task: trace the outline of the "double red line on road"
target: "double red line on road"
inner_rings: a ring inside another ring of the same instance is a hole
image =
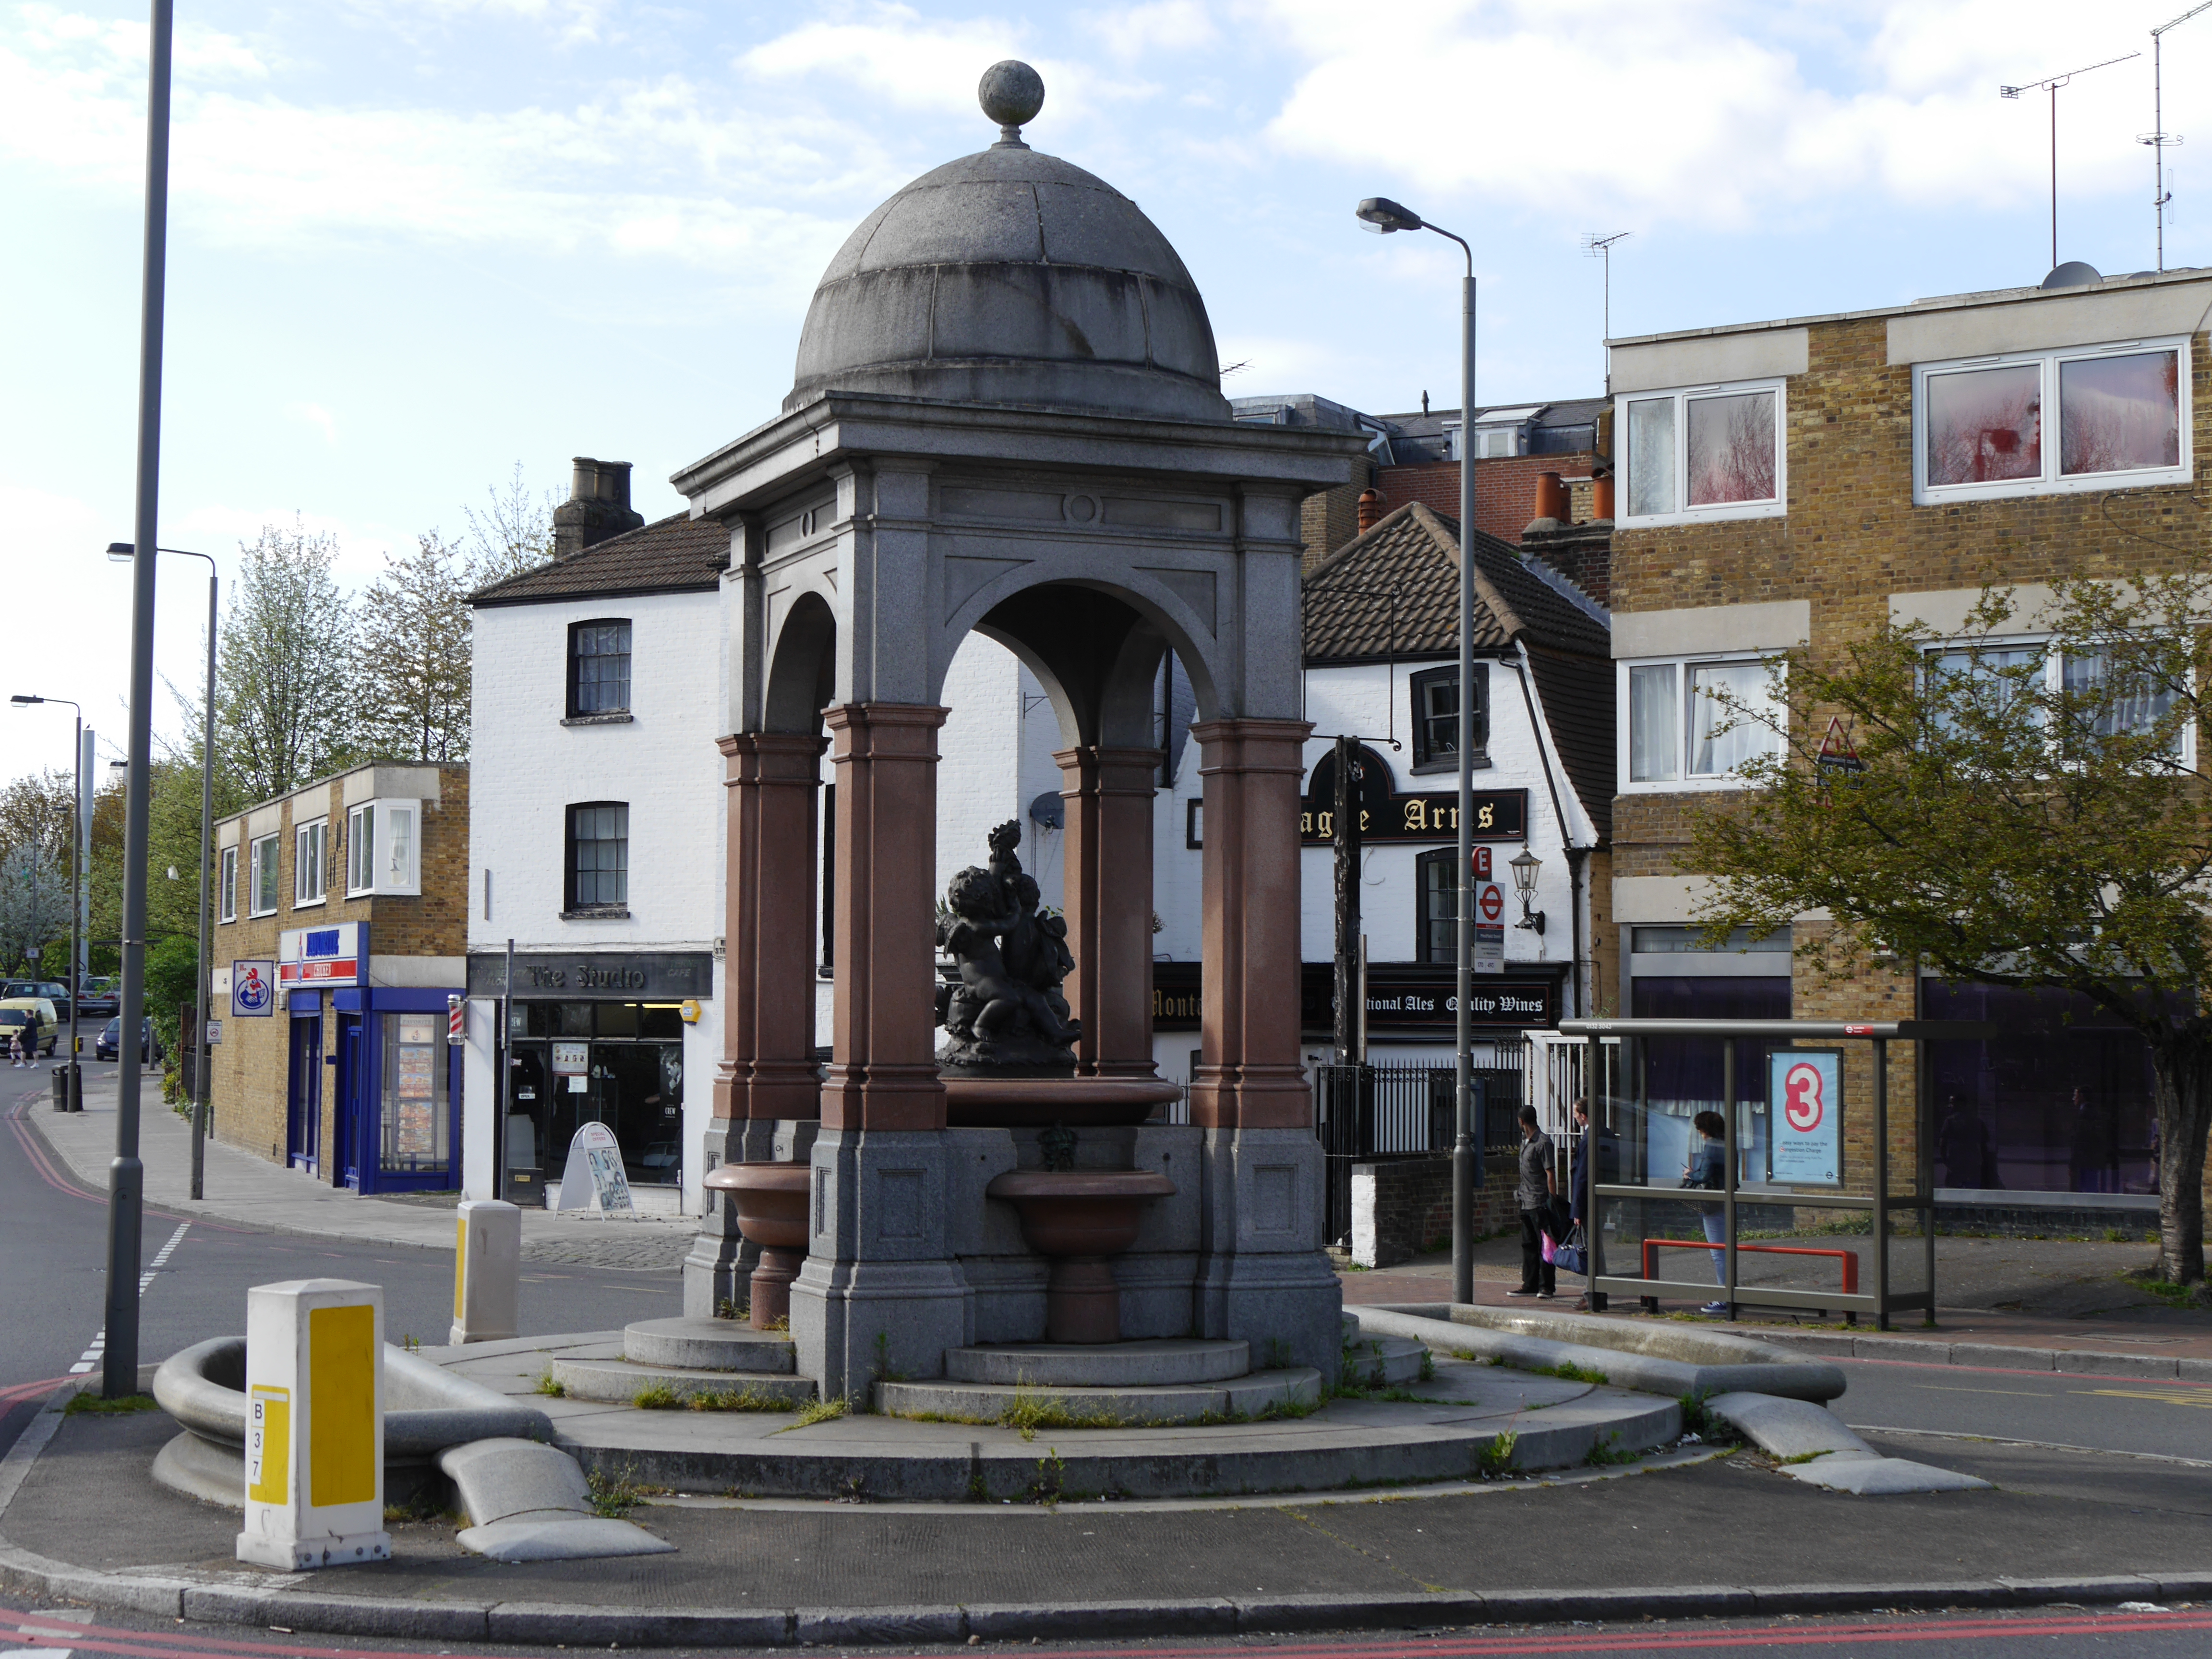
[[[1458,1656],[1584,1654],[1764,1646],[1803,1646],[2021,1639],[2030,1638],[2212,1631],[2212,1609],[2184,1612],[2027,1613],[2015,1617],[1899,1617],[1879,1622],[1699,1626],[1690,1623],[1652,1624],[1623,1620],[1602,1629],[1531,1629],[1523,1632],[1268,1645],[1268,1659],[1455,1659]],[[271,1642],[217,1635],[143,1632],[62,1620],[43,1625],[34,1611],[0,1607],[0,1617],[33,1627],[15,1638],[24,1646],[118,1655],[129,1659],[323,1659],[337,1653],[360,1659],[420,1659],[419,1651]],[[1218,1659],[1231,1645],[1217,1642],[1206,1646],[1022,1650],[1041,1659]]]

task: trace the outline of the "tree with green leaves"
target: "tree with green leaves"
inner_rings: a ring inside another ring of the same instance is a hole
[[[67,980],[66,948],[47,951],[56,940],[67,939],[70,905],[67,866],[34,847],[23,846],[0,856],[0,972],[15,975],[29,969],[34,951],[43,972]]]
[[[334,575],[338,548],[334,536],[307,532],[297,519],[293,526],[266,525],[256,543],[240,544],[240,567],[220,636],[217,680],[219,747],[246,799],[258,801],[277,796],[354,763],[359,757],[361,722],[356,695],[356,631],[354,614]]]
[[[473,585],[459,556],[433,531],[418,537],[416,550],[404,556],[387,551],[384,572],[359,603],[359,653],[368,744],[379,755],[442,762],[465,760],[469,750],[471,657],[467,597]]]
[[[1748,790],[1709,799],[1680,866],[1717,878],[1702,916],[1713,940],[1736,926],[1763,933],[1824,909],[1835,924],[1799,948],[1814,971],[1844,978],[1869,954],[1893,957],[1952,981],[2073,993],[2142,1036],[2153,1071],[2160,1152],[2160,1277],[2185,1285],[2204,1279],[2202,1186],[2212,1105],[2212,813],[2203,756],[2206,573],[2195,570],[2120,583],[2071,580],[2026,603],[2012,589],[1984,589],[1963,635],[1940,637],[1925,625],[1885,625],[1827,659],[1799,650],[1773,661],[1766,698],[1725,698],[1727,724],[1764,723],[1780,733],[1775,750],[1742,768]],[[1863,770],[1819,763],[1831,717],[1841,717]]]

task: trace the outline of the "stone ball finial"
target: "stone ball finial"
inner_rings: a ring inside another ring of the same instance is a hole
[[[1024,148],[1020,138],[1020,127],[1036,118],[1044,102],[1044,86],[1041,76],[1033,67],[1020,60],[1010,59],[994,64],[981,76],[978,89],[979,102],[987,116],[1001,125],[1000,144]]]

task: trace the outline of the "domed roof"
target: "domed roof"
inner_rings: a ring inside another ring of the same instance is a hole
[[[1089,173],[1021,143],[1010,125],[1006,142],[926,173],[885,201],[859,226],[830,264],[813,297],[801,337],[788,411],[827,390],[860,391],[939,400],[1044,406],[1127,416],[1226,422],[1231,413],[1219,390],[1217,351],[1204,303],[1176,252],[1133,203]]]

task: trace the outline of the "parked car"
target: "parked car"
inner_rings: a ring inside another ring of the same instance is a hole
[[[121,1037],[121,1023],[118,1016],[108,1021],[95,1041],[95,1059],[104,1060],[118,1059]],[[164,1057],[165,1053],[149,1018],[142,1020],[142,1043],[141,1063],[149,1065],[160,1062]]]
[[[0,1000],[21,998],[43,998],[53,1005],[58,1019],[65,1024],[70,1018],[70,995],[66,986],[63,982],[26,979],[9,981],[0,986]]]
[[[112,1018],[119,1013],[119,991],[112,981],[94,981],[88,984],[80,1005],[80,1017],[86,1019]]]
[[[44,998],[15,997],[0,1001],[0,1051],[9,1048],[19,1032],[27,1048],[33,1057],[41,1052],[52,1054],[58,1033],[52,1004]]]

